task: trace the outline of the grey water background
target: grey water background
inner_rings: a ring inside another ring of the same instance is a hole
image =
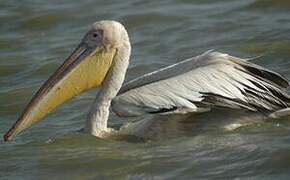
[[[76,46],[93,21],[105,19],[112,19],[120,21],[126,26],[130,36],[133,50],[127,78],[130,79],[165,66],[202,53],[208,50],[213,49],[244,58],[262,56],[254,62],[276,71],[290,79],[290,1],[286,0],[183,0],[151,1],[139,0],[133,1],[101,0],[53,0],[47,1],[25,0],[20,1],[12,0],[7,1],[1,0],[0,5],[0,135],[4,134],[17,118],[27,103],[43,82],[62,62]],[[78,97],[49,115],[44,121],[23,133],[12,141],[7,143],[0,141],[0,179],[196,179],[290,179],[290,121],[284,120],[271,121],[246,127],[230,132],[221,130],[201,131],[197,134],[144,142],[135,142],[120,140],[104,140],[95,138],[77,131],[83,127],[87,112],[97,91],[93,90]],[[121,119],[112,114],[109,125],[117,128],[129,120]]]

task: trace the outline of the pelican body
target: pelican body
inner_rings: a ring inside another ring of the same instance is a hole
[[[191,58],[142,76],[127,83],[122,86],[129,63],[131,48],[128,34],[123,25],[115,21],[101,21],[93,24],[78,46],[49,79],[45,82],[26,107],[17,121],[4,136],[5,141],[9,140],[24,130],[38,122],[60,105],[83,92],[95,87],[100,88],[88,114],[84,130],[88,133],[101,138],[116,132],[107,126],[110,107],[118,116],[133,116],[154,115],[167,116],[175,114],[187,114],[204,113],[216,108],[237,111],[244,110],[271,117],[285,116],[289,114],[290,98],[285,89],[289,86],[288,81],[279,74],[245,60],[221,53],[209,51],[199,56]],[[134,134],[140,133],[148,123],[140,123],[135,128]]]

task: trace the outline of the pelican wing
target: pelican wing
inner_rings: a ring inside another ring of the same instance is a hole
[[[290,98],[285,91],[289,84],[287,80],[278,74],[248,61],[225,54],[210,51],[201,55],[145,75],[129,82],[123,86],[118,95],[112,102],[112,108],[118,115],[125,116],[132,116],[141,115],[145,113],[156,114],[181,113],[196,112],[196,113],[208,111],[212,108],[221,108],[244,109],[252,111],[258,111],[269,112],[289,107],[290,102]]]

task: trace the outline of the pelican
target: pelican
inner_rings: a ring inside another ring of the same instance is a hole
[[[285,89],[289,86],[288,81],[277,73],[252,63],[249,61],[218,52],[208,51],[202,54],[144,75],[127,83],[122,86],[129,63],[131,47],[127,31],[120,22],[104,20],[94,23],[85,35],[79,45],[56,71],[41,87],[26,107],[16,122],[4,136],[5,141],[10,140],[18,134],[38,122],[60,105],[83,92],[95,87],[99,87],[98,93],[90,109],[84,128],[85,132],[98,137],[103,138],[118,132],[107,127],[110,108],[119,116],[129,117],[133,116],[154,115],[160,117],[164,116],[205,113],[217,108],[237,112],[244,110],[272,118],[289,115],[290,99]],[[148,126],[148,121],[137,124],[132,134],[140,134],[143,128]]]

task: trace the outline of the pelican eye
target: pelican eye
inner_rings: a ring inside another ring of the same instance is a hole
[[[98,37],[100,35],[96,32],[94,32],[93,35],[94,38]]]
[[[102,36],[103,32],[101,29],[99,29],[97,30],[93,32],[92,31],[92,36],[93,38],[97,38],[101,36]]]

